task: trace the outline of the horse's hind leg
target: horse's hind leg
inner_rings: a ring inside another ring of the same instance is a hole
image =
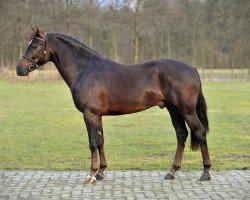
[[[176,132],[177,142],[177,146],[175,158],[171,169],[167,175],[166,174],[165,179],[169,179],[170,180],[175,178],[175,175],[178,169],[179,170],[181,167],[181,163],[185,146],[185,143],[188,135],[188,131],[186,127],[185,122],[183,118],[179,113],[174,110],[170,109],[168,109],[171,117],[172,123],[174,127]]]
[[[196,138],[199,143],[201,150],[203,161],[204,170],[202,175],[199,180],[201,181],[205,181],[210,180],[211,176],[210,176],[209,172],[211,165],[211,163],[208,150],[206,138],[206,129],[204,128],[197,115],[196,112],[191,112],[193,113],[185,114],[185,119],[187,123],[191,130],[191,134],[192,133],[192,131]]]

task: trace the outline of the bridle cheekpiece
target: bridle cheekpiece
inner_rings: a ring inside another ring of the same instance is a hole
[[[22,57],[30,61],[31,63],[32,61],[32,64],[28,66],[29,71],[32,71],[41,67],[41,65],[38,65],[39,60],[38,58],[36,59],[32,59],[24,55]],[[43,48],[42,52],[38,53],[40,54],[43,53],[43,58],[42,62],[44,63],[46,52],[46,38],[47,34],[45,31],[44,34],[43,39],[38,37],[34,37],[33,40],[34,38],[42,41],[43,41]]]

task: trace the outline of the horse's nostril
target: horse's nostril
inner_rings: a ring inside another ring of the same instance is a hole
[[[17,65],[16,70],[17,75],[20,75],[21,71],[19,67]]]

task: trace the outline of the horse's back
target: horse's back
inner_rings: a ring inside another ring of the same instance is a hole
[[[135,76],[138,81],[148,75],[150,75],[148,76],[159,74],[164,76],[168,76],[164,78],[176,79],[191,78],[189,79],[199,80],[199,77],[195,69],[191,66],[190,65],[179,60],[169,59],[165,58],[161,58],[161,59],[150,60],[148,61],[136,64],[122,64],[115,62],[111,60],[106,60],[101,64],[103,65],[99,67],[103,69],[102,73],[106,71],[110,76],[114,75],[113,76],[121,78],[120,80],[124,79],[122,78],[129,79],[133,79]]]
[[[200,86],[200,79],[198,74],[196,70],[190,65],[178,60],[169,59],[165,58],[160,59],[152,60],[137,64],[132,64],[128,65],[124,64],[120,64],[112,61],[105,64],[101,73],[103,84],[107,86],[112,91],[114,87],[120,91],[123,91],[124,95],[130,96],[131,90],[137,93],[139,93],[144,90],[160,91],[165,96],[167,91],[174,90],[179,93],[186,89],[184,88],[197,87],[198,90]],[[117,92],[117,90],[114,91]]]

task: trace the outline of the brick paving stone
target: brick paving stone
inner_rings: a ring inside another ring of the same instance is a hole
[[[71,171],[56,172],[50,171],[16,171],[0,170],[0,200],[7,200],[16,199],[31,200],[56,199],[60,200],[73,199],[105,199],[109,200],[114,199],[123,199],[127,200],[142,199],[169,199],[173,200],[190,199],[241,199],[245,200],[250,199],[250,170],[237,171],[237,170],[215,172],[211,172],[212,178],[210,182],[203,182],[197,181],[202,172],[193,171],[191,172],[179,172],[175,180],[169,181],[163,179],[166,172],[160,171],[108,171],[104,180],[100,181],[93,185],[84,185],[83,182],[88,173],[87,172]]]

